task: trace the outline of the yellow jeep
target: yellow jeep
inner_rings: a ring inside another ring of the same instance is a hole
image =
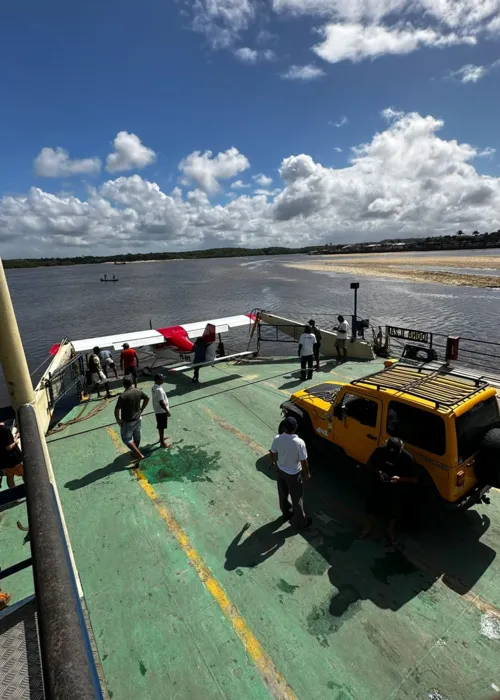
[[[384,370],[348,383],[329,381],[294,393],[290,400],[280,405],[285,416],[291,415],[298,419],[298,432],[307,442],[316,437],[339,448],[350,458],[360,465],[365,465],[376,447],[384,444],[391,435],[401,438],[419,466],[420,482],[429,504],[446,506],[452,509],[467,508],[481,500],[488,502],[486,494],[492,486],[500,487],[500,418],[495,389],[482,380],[471,378],[453,371],[439,371],[397,363]]]

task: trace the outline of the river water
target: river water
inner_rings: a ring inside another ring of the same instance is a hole
[[[141,263],[116,266],[107,264],[9,270],[7,276],[30,368],[34,369],[47,357],[49,348],[64,337],[74,339],[147,329],[150,321],[155,328],[247,312],[258,307],[295,319],[307,321],[312,315],[325,328],[331,328],[338,313],[352,314],[353,300],[349,282],[360,281],[358,315],[375,323],[386,323],[500,342],[500,327],[498,320],[500,305],[500,289],[480,289],[362,276],[355,280],[347,273],[320,273],[285,267],[286,262],[312,261],[309,256],[283,256]],[[447,253],[428,253],[429,256],[477,256],[481,251],[459,251]],[[244,347],[247,335],[246,329],[240,331],[239,337],[229,339],[234,347]],[[117,284],[101,284],[100,277],[105,273],[119,277]],[[0,405],[7,402],[5,388],[0,377]],[[415,267],[421,267],[426,254],[415,254]],[[291,346],[283,346],[282,353],[288,353]],[[500,251],[487,251],[488,256]]]

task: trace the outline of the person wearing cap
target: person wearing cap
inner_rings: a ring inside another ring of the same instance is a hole
[[[365,508],[366,517],[363,529],[359,537],[361,539],[368,536],[371,532],[376,518],[380,517],[388,519],[387,532],[387,537],[393,545],[397,545],[396,526],[403,512],[407,499],[409,489],[418,483],[417,471],[413,456],[405,450],[403,441],[396,437],[390,437],[385,446],[376,448],[369,459],[368,466],[371,477],[371,486]]]
[[[112,398],[113,395],[110,392],[108,377],[103,372],[100,359],[100,349],[97,345],[94,349],[88,360],[88,366],[89,370],[92,374],[95,389],[98,397],[100,397],[100,388],[102,383],[105,389],[106,395],[105,393],[106,398]]]
[[[271,467],[277,467],[278,478],[277,480],[279,503],[284,519],[289,521],[299,529],[304,529],[310,526],[312,519],[306,517],[303,506],[303,483],[310,478],[306,446],[304,442],[296,433],[298,425],[294,417],[288,416],[284,422],[284,433],[275,436],[270,452],[271,458]]]
[[[163,390],[164,375],[160,373],[154,375],[154,383],[152,387],[152,395],[154,412],[155,412],[157,428],[159,433],[159,439],[161,447],[164,448],[170,447],[165,440],[164,432],[167,428],[168,423],[168,419],[171,415],[168,398],[164,389]]]
[[[120,366],[124,375],[131,375],[133,378],[134,387],[137,388],[137,372],[139,365],[139,359],[136,350],[130,347],[128,343],[124,343],[122,346],[123,349],[120,356]]]
[[[308,323],[311,329],[311,332],[315,335],[316,341],[313,347],[313,352],[315,363],[315,368],[318,372],[320,368],[319,361],[319,356],[322,339],[322,335],[320,331],[316,326],[314,319],[310,319]]]

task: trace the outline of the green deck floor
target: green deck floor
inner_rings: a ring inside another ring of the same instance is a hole
[[[276,489],[266,456],[280,418],[279,403],[297,387],[296,363],[284,360],[220,366],[202,370],[200,386],[192,385],[189,376],[169,374],[166,386],[173,413],[168,432],[174,448],[159,450],[153,414],[143,419],[143,446],[151,446],[140,470],[150,485],[148,494],[129,467],[129,457],[123,454],[113,426],[114,401],[94,417],[49,436],[49,446],[71,540],[109,692],[114,699],[216,699],[253,700],[276,697],[343,700],[415,699],[488,700],[500,685],[499,563],[496,556],[500,535],[500,497],[492,492],[492,502],[433,529],[428,526],[402,535],[403,551],[387,549],[384,537],[360,541],[355,538],[364,508],[359,473],[336,468],[324,456],[312,456],[313,477],[307,485],[306,507],[315,520],[306,535],[279,523]],[[262,648],[264,661],[221,608],[220,596],[211,592],[211,581],[202,581],[192,559],[199,556],[244,622],[244,632]],[[8,546],[10,565],[21,551],[23,535],[16,527],[24,505],[1,513],[0,534]],[[347,380],[376,370],[381,363],[328,364],[310,384],[330,378]],[[26,571],[8,584],[17,599],[30,591]],[[283,685],[264,682],[262,668],[270,670]],[[190,551],[180,545],[177,525],[189,539]],[[98,406],[94,399],[85,410]],[[142,384],[149,393],[150,381]]]

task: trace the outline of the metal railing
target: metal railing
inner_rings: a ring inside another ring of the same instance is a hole
[[[73,390],[78,395],[83,391],[85,379],[85,371],[83,355],[79,354],[71,359],[70,361],[53,372],[49,372],[45,378],[43,384],[47,393],[47,402],[50,409],[54,408],[57,402],[66,396]]]
[[[38,619],[43,676],[46,699],[55,700],[103,700],[95,662],[79,596],[53,485],[50,481],[35,411],[32,405],[22,405],[18,412],[18,420],[24,456],[23,460],[25,485],[19,486],[3,495],[3,501],[8,502],[23,496],[26,491],[29,529],[32,557],[1,572],[2,579],[32,564]]]
[[[455,336],[458,340],[458,356],[455,361],[466,367],[496,374],[500,374],[500,342],[483,340],[475,338]],[[444,363],[447,359],[447,342],[451,335],[430,331],[416,331],[409,329],[399,329],[418,334],[413,337],[405,334],[405,337],[391,336],[392,354],[396,354],[394,350],[402,353],[408,344],[416,347],[432,349],[437,355],[437,360]],[[390,327],[386,325],[385,329],[387,334]]]

